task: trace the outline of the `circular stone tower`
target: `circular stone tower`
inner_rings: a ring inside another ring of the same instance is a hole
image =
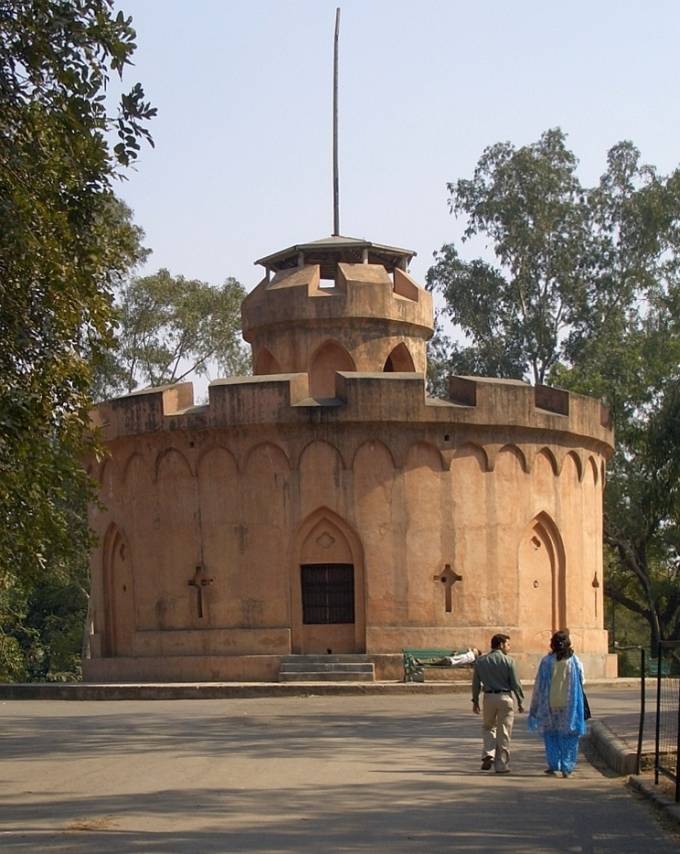
[[[335,237],[292,247],[259,260],[267,274],[243,302],[243,333],[253,350],[254,376],[213,381],[207,405],[194,405],[191,384],[143,390],[98,406],[94,415],[111,455],[95,472],[101,485],[101,506],[92,508],[92,523],[100,542],[92,557],[92,633],[85,675],[88,679],[276,680],[285,656],[327,652],[367,656],[378,678],[400,678],[402,647],[486,648],[493,632],[508,632],[522,676],[529,677],[553,630],[567,626],[590,677],[615,675],[615,658],[608,655],[602,603],[602,493],[606,460],[614,447],[608,413],[598,401],[552,388],[478,377],[451,377],[447,399],[429,399],[425,391],[426,343],[432,332],[432,298],[407,273],[410,251],[349,238]]]

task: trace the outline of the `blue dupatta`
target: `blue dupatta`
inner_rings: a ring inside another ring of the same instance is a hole
[[[586,734],[586,725],[584,717],[583,690],[583,669],[580,660],[573,654],[567,661],[568,672],[567,701],[565,708],[554,710],[549,705],[550,691],[555,657],[552,653],[543,657],[539,666],[533,690],[528,722],[529,731],[557,731],[567,734],[582,735]]]

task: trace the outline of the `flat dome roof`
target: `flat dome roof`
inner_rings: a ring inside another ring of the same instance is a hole
[[[259,259],[254,263],[261,265],[270,270],[278,271],[299,265],[299,255],[303,254],[303,264],[320,264],[322,278],[335,278],[335,268],[339,262],[352,263],[360,263],[366,259],[368,263],[381,264],[390,272],[396,267],[404,269],[417,253],[412,250],[375,243],[364,239],[348,237],[338,235],[310,242],[297,244]]]

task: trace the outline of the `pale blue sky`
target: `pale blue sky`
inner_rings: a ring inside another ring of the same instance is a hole
[[[118,189],[144,230],[153,253],[144,273],[166,267],[176,274],[218,283],[233,274],[250,290],[261,276],[252,261],[292,244],[326,237],[332,232],[331,125],[332,48],[335,7],[341,5],[340,112],[341,233],[416,250],[412,273],[422,281],[435,249],[459,236],[461,227],[448,212],[445,182],[470,176],[484,147],[504,139],[520,145],[535,141],[544,129],[559,125],[568,133],[570,146],[580,159],[582,180],[594,183],[604,167],[606,150],[622,139],[634,140],[645,159],[666,173],[680,163],[680,103],[678,96],[680,2],[613,0],[556,2],[425,0],[331,0],[117,0],[119,8],[132,15],[138,34],[136,64],[125,80],[140,80],[160,113],[150,126],[157,148],[143,150],[136,173]]]

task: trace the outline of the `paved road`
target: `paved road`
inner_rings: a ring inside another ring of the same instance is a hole
[[[540,741],[527,733],[524,716],[516,726],[511,776],[479,771],[479,724],[466,695],[389,697],[314,697],[279,699],[103,702],[7,701],[0,703],[0,850],[4,852],[113,852],[163,854],[229,852],[439,852],[633,852],[678,853],[680,839],[660,824],[651,806],[628,791],[621,778],[608,777],[583,760],[572,779],[546,778]],[[613,714],[631,708],[637,694],[632,690],[615,697],[606,691],[590,693],[591,707]]]

